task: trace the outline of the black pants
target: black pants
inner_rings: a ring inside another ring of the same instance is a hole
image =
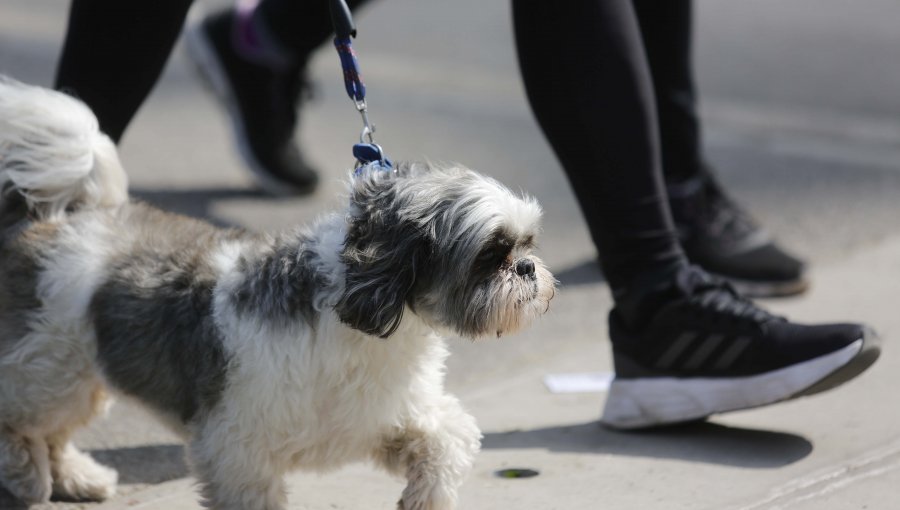
[[[603,270],[613,289],[622,288],[639,275],[670,268],[684,261],[668,210],[662,177],[684,179],[700,171],[699,140],[690,57],[691,0],[606,0],[553,2],[536,0],[513,0],[513,11],[519,60],[530,103],[543,130],[559,158],[577,196],[598,249]],[[57,75],[57,88],[72,91],[94,109],[104,131],[117,141],[156,82],[183,25],[191,0],[156,0],[152,2],[125,2],[121,0],[72,0],[69,28]],[[309,53],[329,38],[331,25],[325,1],[263,0],[260,9],[279,42],[301,54]],[[352,8],[364,2],[350,1]]]
[[[69,92],[85,101],[95,112],[105,133],[118,142],[133,117],[156,83],[179,36],[192,0],[156,0],[135,2],[126,0],[71,0],[68,29],[57,71],[55,88]],[[284,46],[305,56],[330,38],[332,31],[327,2],[323,0],[263,0],[259,9],[275,35]],[[355,9],[364,0],[349,0],[348,5]]]
[[[513,9],[520,65],[528,97],[538,121],[561,162],[575,192],[600,255],[601,264],[613,290],[622,289],[641,274],[663,271],[684,261],[668,208],[663,178],[682,179],[698,173],[700,168],[699,130],[695,112],[691,62],[691,0],[605,0],[562,2],[514,0]]]

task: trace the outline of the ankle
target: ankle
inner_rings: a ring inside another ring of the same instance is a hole
[[[677,289],[676,280],[678,274],[689,267],[687,261],[677,261],[670,264],[642,272],[625,285],[613,288],[612,292],[615,305],[614,312],[625,327],[631,329],[647,322],[664,305],[677,297]]]

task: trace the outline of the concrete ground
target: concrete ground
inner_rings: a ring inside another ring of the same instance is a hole
[[[378,139],[394,158],[460,161],[538,197],[546,212],[540,252],[563,284],[550,313],[530,330],[515,337],[473,344],[452,338],[448,385],[477,418],[485,434],[483,451],[461,495],[463,508],[548,510],[557,508],[678,509],[893,509],[899,507],[896,483],[900,483],[900,408],[890,396],[900,382],[900,358],[892,344],[900,332],[896,293],[900,279],[900,34],[900,5],[892,0],[871,0],[862,4],[831,0],[697,2],[697,64],[708,153],[730,189],[790,248],[812,262],[814,287],[803,297],[764,303],[775,311],[803,321],[857,320],[872,324],[884,338],[884,355],[871,370],[847,386],[816,397],[653,432],[617,433],[597,424],[603,393],[552,394],[542,382],[545,374],[610,371],[605,319],[610,303],[584,223],[563,174],[530,115],[517,72],[506,2],[393,0],[375,3],[356,17],[361,35],[355,44],[368,85],[371,116],[379,128]],[[273,231],[310,220],[327,208],[340,207],[341,181],[352,162],[349,150],[359,133],[358,118],[343,91],[335,54],[327,48],[312,63],[317,95],[304,111],[302,141],[325,181],[313,197],[274,200],[256,193],[235,152],[226,118],[198,80],[179,46],[159,85],[126,134],[122,152],[135,195],[170,209],[220,222]],[[178,440],[138,407],[119,402],[108,417],[78,434],[78,444],[120,472],[120,496],[103,504],[53,502],[44,509],[199,508]],[[5,0],[0,8],[0,71],[31,83],[50,85],[67,16],[59,0]],[[362,465],[325,476],[291,476],[291,507],[296,509],[393,508],[403,484]],[[529,479],[503,479],[493,473],[507,467],[532,468],[541,474]],[[0,491],[0,509],[22,507]]]

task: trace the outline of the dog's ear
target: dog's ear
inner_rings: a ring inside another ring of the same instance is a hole
[[[401,321],[406,303],[416,284],[417,270],[426,259],[428,243],[423,234],[398,212],[400,205],[392,177],[382,178],[370,176],[356,179],[351,189],[351,214],[341,257],[345,268],[345,289],[335,309],[341,321],[350,326],[371,335],[387,338],[396,330]]]
[[[386,338],[395,332],[401,321],[406,303],[416,283],[417,266],[421,263],[423,249],[421,237],[413,233],[393,233],[385,238],[377,235],[354,236],[351,229],[342,256],[346,271],[345,290],[336,307],[340,320],[350,326],[371,335]]]

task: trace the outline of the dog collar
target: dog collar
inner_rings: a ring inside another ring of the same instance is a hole
[[[356,168],[353,174],[358,176],[366,169],[389,171],[393,170],[393,164],[384,154],[382,149],[378,144],[372,143],[361,143],[353,145],[352,152],[357,161]]]

